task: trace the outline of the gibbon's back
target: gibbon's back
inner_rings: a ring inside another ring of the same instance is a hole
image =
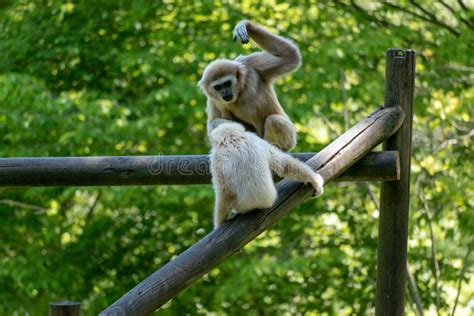
[[[269,161],[268,143],[264,141],[254,134],[243,130],[234,128],[234,125],[240,126],[240,124],[233,123],[229,124],[223,124],[212,131],[211,141],[213,142],[213,148],[211,152],[211,168],[213,176],[228,184],[230,190],[235,191],[236,197],[236,201],[234,207],[237,211],[244,211],[256,208],[264,208],[272,206],[277,196],[277,192],[273,182]]]

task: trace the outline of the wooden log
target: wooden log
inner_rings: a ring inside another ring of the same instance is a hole
[[[207,155],[184,155],[182,156],[134,156],[112,157],[66,157],[44,158],[0,158],[0,186],[88,186],[111,185],[145,185],[168,184],[205,184],[210,183],[209,159]],[[368,154],[340,176],[335,181],[389,181],[398,179],[398,152],[394,151],[374,152]],[[317,153],[298,153],[293,155],[304,162]]]
[[[272,208],[254,211],[246,214],[237,216],[226,222],[220,227],[213,231],[147,278],[101,313],[101,315],[148,315],[166,302],[225,259],[241,249],[245,245],[313,194],[313,190],[309,186],[287,180],[283,180],[277,184],[278,196],[277,200]],[[319,171],[326,182],[331,181],[361,158],[376,146],[396,131],[403,121],[404,114],[401,108],[381,108],[342,135],[307,162],[313,168]]]
[[[80,307],[81,303],[77,302],[69,301],[63,301],[59,302],[56,302],[50,303],[49,308],[49,316],[80,316]]]
[[[398,131],[383,144],[384,150],[398,150],[400,155],[400,180],[389,183],[382,183],[380,199],[377,276],[376,305],[376,315],[404,315],[404,299],[405,295],[408,227],[410,176],[411,141],[412,121],[412,112],[414,92],[415,54],[413,50],[388,49],[386,56],[385,103],[386,107],[402,107],[406,117],[404,122]]]

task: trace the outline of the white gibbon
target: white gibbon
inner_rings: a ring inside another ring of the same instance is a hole
[[[254,209],[268,208],[273,205],[277,197],[277,192],[272,179],[272,170],[281,177],[300,182],[309,183],[314,187],[316,197],[322,194],[324,181],[322,177],[307,165],[260,138],[256,134],[246,131],[243,125],[233,122],[225,122],[213,129],[209,134],[212,145],[210,157],[210,167],[215,195],[214,228],[220,226],[229,216],[232,210],[238,213],[245,213]]]
[[[207,98],[208,134],[218,125],[227,120],[240,122],[245,125],[248,130],[255,131],[257,135],[285,151],[291,150],[296,144],[296,128],[287,115],[280,104],[274,91],[273,84],[276,79],[297,69],[301,63],[301,55],[297,46],[288,39],[272,34],[260,25],[247,21],[240,21],[233,30],[234,40],[238,39],[244,44],[249,42],[249,37],[255,41],[263,51],[239,57],[234,60],[220,59],[211,62],[205,69],[199,85]]]

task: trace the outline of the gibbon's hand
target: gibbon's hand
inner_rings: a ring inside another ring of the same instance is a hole
[[[247,32],[247,29],[246,25],[248,21],[244,20],[242,21],[240,21],[235,27],[233,31],[233,40],[234,42],[237,38],[242,42],[240,43],[245,44],[249,43],[249,36]]]
[[[317,173],[316,176],[312,177],[310,183],[313,187],[315,191],[312,196],[315,197],[317,197],[323,194],[324,190],[323,186],[324,184],[324,180],[321,176],[321,175]]]

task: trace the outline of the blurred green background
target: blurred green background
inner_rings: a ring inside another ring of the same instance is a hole
[[[187,154],[207,154],[205,100],[196,85],[206,64],[218,57],[232,58],[256,50],[254,43],[243,47],[232,41],[232,28],[242,17],[261,23],[278,34],[292,38],[301,48],[304,64],[297,72],[279,81],[276,88],[284,107],[299,129],[297,151],[317,151],[383,103],[385,49],[392,47],[416,49],[417,63],[409,237],[409,268],[418,294],[407,290],[406,308],[409,315],[420,314],[414,302],[429,315],[466,315],[474,313],[473,255],[474,209],[473,172],[474,98],[473,1],[439,1],[239,1],[13,1],[0,2],[0,157]],[[210,186],[138,186],[134,187],[0,188],[0,315],[45,315],[50,301],[66,299],[82,301],[85,316],[98,313],[147,276],[212,230],[213,191]],[[309,201],[164,306],[158,315],[365,315],[374,313],[379,183],[328,184],[323,198]]]

